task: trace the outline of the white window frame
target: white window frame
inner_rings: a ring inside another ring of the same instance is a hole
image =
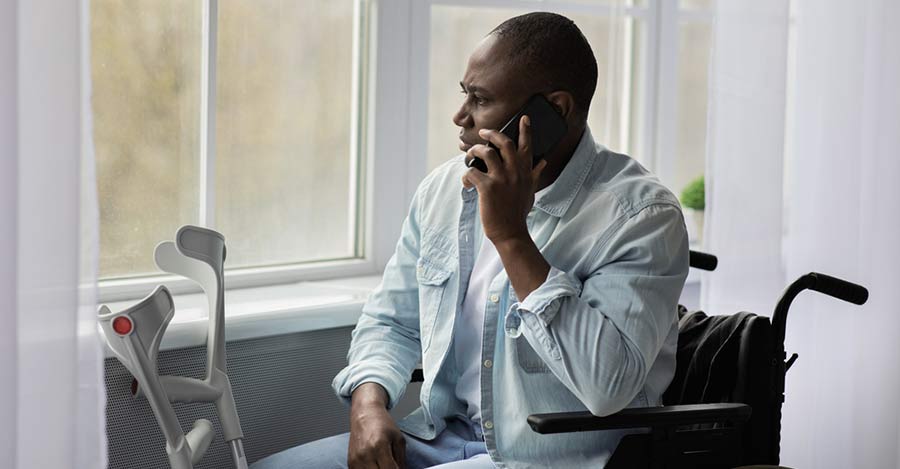
[[[350,199],[362,203],[360,207],[353,206],[349,214],[361,237],[353,241],[363,254],[362,258],[324,262],[314,262],[272,267],[229,269],[225,275],[227,288],[245,288],[306,281],[380,274],[393,253],[403,220],[416,187],[427,172],[428,75],[430,43],[429,27],[431,7],[435,5],[529,9],[550,9],[561,13],[606,16],[620,13],[645,20],[647,25],[647,51],[645,55],[644,104],[641,127],[643,134],[636,146],[646,156],[647,167],[665,181],[674,171],[673,151],[676,146],[678,28],[681,21],[713,21],[713,12],[706,10],[679,10],[677,0],[647,0],[644,6],[622,6],[539,0],[355,0],[353,60],[352,151],[351,190],[361,190]],[[200,224],[214,228],[215,176],[215,103],[208,97],[215,96],[216,71],[215,66],[217,29],[218,0],[204,0],[201,142]],[[130,300],[144,296],[157,284],[164,283],[176,294],[200,291],[193,282],[173,276],[161,275],[131,279],[113,279],[100,282],[100,300],[104,302]],[[631,86],[630,80],[623,80],[623,86]],[[356,184],[356,170],[361,183]]]
[[[343,277],[373,275],[382,269],[388,255],[383,239],[387,234],[376,232],[372,220],[390,220],[388,205],[380,198],[374,200],[372,188],[382,183],[378,175],[365,168],[376,168],[371,142],[366,136],[374,134],[373,124],[374,97],[380,93],[377,89],[373,94],[375,54],[372,30],[374,26],[374,0],[354,0],[352,104],[348,122],[351,126],[350,208],[348,212],[350,226],[356,227],[356,236],[349,240],[351,252],[359,252],[363,255],[357,258],[289,264],[285,265],[226,269],[225,276],[226,288],[244,288]],[[218,0],[203,0],[201,70],[199,211],[198,220],[199,225],[215,229],[216,116],[215,96],[216,90],[216,62],[218,30]],[[107,279],[99,282],[99,296],[101,302],[130,300],[144,296],[156,285],[163,283],[175,294],[195,293],[200,289],[194,282],[174,275],[159,275]],[[404,190],[403,186],[385,185],[387,194]],[[392,213],[397,205],[396,201],[390,200]]]
[[[645,21],[647,46],[643,67],[645,74],[641,85],[645,97],[642,112],[642,135],[635,143],[634,151],[645,156],[642,160],[648,168],[664,181],[673,179],[676,161],[673,157],[677,142],[678,41],[681,22],[713,22],[713,10],[699,9],[679,9],[679,0],[646,0],[644,5],[618,5],[614,3],[591,3],[562,0],[421,0],[412,2],[411,44],[415,44],[410,69],[411,114],[418,117],[412,120],[409,135],[414,136],[414,144],[424,155],[427,148],[428,84],[429,73],[428,66],[430,38],[429,29],[432,7],[436,5],[465,6],[473,8],[500,8],[532,10],[546,9],[565,14],[577,14],[604,17],[622,15]],[[409,186],[425,175],[425,161],[415,161]],[[621,114],[623,134],[630,130],[630,108]],[[623,91],[630,100],[630,80],[622,80]],[[624,47],[632,48],[632,42],[628,39]],[[626,56],[631,58],[635,55],[629,52]],[[601,77],[599,86],[605,86]]]
[[[656,108],[647,110],[652,114],[645,114],[645,121],[651,125],[646,133],[650,139],[648,148],[652,148],[652,163],[649,167],[663,182],[674,180],[676,160],[673,156],[678,147],[677,136],[679,62],[679,29],[683,23],[704,22],[711,25],[714,20],[714,11],[706,9],[679,9],[679,0],[649,0],[653,6],[652,25],[651,29],[656,32],[656,40],[651,40],[648,54],[651,58],[648,67],[655,67],[655,71],[648,68],[647,76],[654,80],[647,91],[648,101],[654,101]]]

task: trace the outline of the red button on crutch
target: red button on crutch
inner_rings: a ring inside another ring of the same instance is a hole
[[[112,327],[117,334],[124,336],[130,334],[133,329],[133,324],[130,318],[126,316],[119,316],[114,319],[112,323]]]

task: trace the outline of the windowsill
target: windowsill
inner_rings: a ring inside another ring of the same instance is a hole
[[[225,331],[226,341],[260,338],[277,335],[342,327],[354,326],[360,316],[362,307],[369,294],[381,282],[381,274],[331,280],[307,281],[288,284],[225,290]],[[167,328],[159,350],[164,350],[205,345],[208,330],[207,315],[207,300],[204,293],[174,295],[175,315]],[[111,311],[121,311],[140,300],[107,303]],[[692,268],[685,282],[685,286],[700,284],[700,272]],[[108,347],[104,347],[107,358],[113,356]]]
[[[226,341],[247,339],[301,332],[351,326],[355,325],[361,313],[362,306],[369,294],[380,282],[381,274],[332,280],[312,281],[270,286],[225,290],[225,331]],[[160,348],[163,350],[205,345],[208,330],[207,313],[207,300],[204,293],[174,295],[175,313],[164,334]],[[138,301],[108,302],[111,311],[121,311]],[[113,356],[108,347],[104,347],[107,358]]]

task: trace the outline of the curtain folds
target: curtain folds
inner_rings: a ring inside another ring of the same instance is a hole
[[[31,0],[4,2],[0,5],[1,41],[0,58],[0,141],[3,157],[0,161],[0,255],[0,313],[4,322],[0,366],[0,410],[1,467],[20,469],[43,468],[106,468],[104,400],[101,345],[96,325],[96,290],[98,235],[97,203],[90,121],[90,84],[88,0],[69,2]]]
[[[16,443],[15,434],[17,382],[16,297],[17,292],[16,263],[17,231],[15,222],[17,215],[17,161],[18,157],[17,130],[17,106],[16,39],[17,31],[15,2],[0,2],[0,319],[2,323],[0,330],[0,467],[14,467]]]
[[[900,467],[897,448],[900,440],[900,281],[897,271],[900,260],[900,55],[900,3],[891,0],[856,2],[805,0],[796,3],[794,61],[797,87],[792,95],[792,143],[787,152],[790,164],[784,254],[786,272],[789,278],[811,271],[828,272],[868,286],[871,300],[861,308],[818,295],[797,304],[796,315],[789,319],[787,345],[802,357],[787,379],[788,403],[785,409],[785,462],[794,461],[797,467],[842,467],[875,468]]]
[[[782,217],[782,176],[785,121],[785,78],[787,59],[788,3],[783,0],[743,0],[717,2],[711,70],[707,141],[706,218],[704,229],[704,249],[718,256],[720,261],[716,272],[702,275],[701,304],[704,310],[716,315],[744,310],[770,315],[783,282],[780,252]]]
[[[888,0],[869,0],[855,3],[835,0],[795,0],[791,3],[778,1],[728,0],[718,2],[709,134],[707,249],[720,256],[720,269],[704,278],[703,307],[714,313],[729,313],[744,309],[768,315],[786,283],[807,272],[818,271],[863,284],[870,289],[870,301],[862,308],[814,293],[804,293],[794,302],[787,325],[786,348],[800,355],[787,377],[782,434],[782,464],[791,467],[842,468],[900,468],[900,284],[896,268],[900,263],[900,53],[900,3]]]

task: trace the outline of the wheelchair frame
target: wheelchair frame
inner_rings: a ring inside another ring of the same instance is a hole
[[[868,291],[862,286],[820,273],[812,272],[798,278],[786,288],[777,304],[772,319],[770,398],[768,408],[756,409],[745,403],[713,403],[625,409],[613,415],[600,417],[584,412],[535,414],[528,417],[528,423],[536,433],[546,434],[630,428],[650,428],[649,433],[633,434],[624,437],[608,462],[606,468],[731,467],[747,464],[779,464],[781,414],[784,397],[786,372],[798,357],[796,353],[786,360],[784,341],[788,310],[795,297],[804,290],[813,290],[860,306],[867,301]],[[742,447],[742,428],[753,412],[768,413],[770,428],[761,445],[748,455]],[[715,256],[691,250],[691,267],[714,271],[717,263]]]

